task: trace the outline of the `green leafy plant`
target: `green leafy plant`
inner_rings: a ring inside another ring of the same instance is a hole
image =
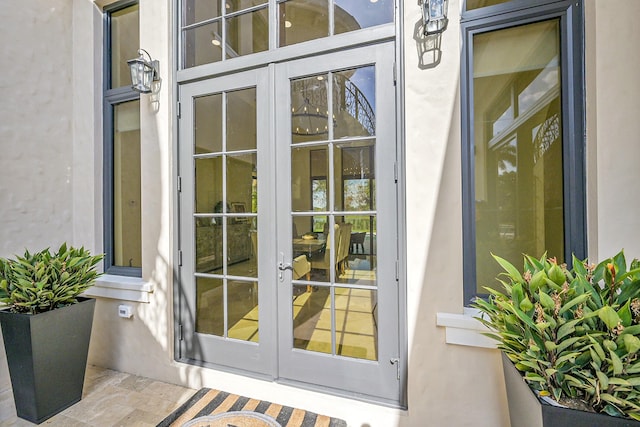
[[[573,268],[569,270],[565,265],[559,265],[554,258],[524,256],[524,269],[522,273],[506,260],[493,255],[505,271],[497,279],[504,286],[505,292],[485,288],[490,294],[487,300],[477,299],[473,305],[482,313],[477,319],[491,330],[486,335],[497,340],[498,346],[515,365],[531,388],[542,397],[548,396],[564,406],[640,420],[640,262],[633,260],[628,267],[623,251],[595,266],[573,257]]]
[[[27,249],[23,256],[17,256],[13,259],[0,258],[0,302],[6,304],[12,312],[35,314],[51,310],[78,302],[77,297],[91,286],[100,274],[95,269],[96,264],[102,260],[103,255],[92,256],[84,247],[75,248],[62,244],[58,251],[52,254],[48,248],[32,254]]]

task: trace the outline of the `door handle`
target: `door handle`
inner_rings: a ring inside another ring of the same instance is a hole
[[[284,280],[284,276],[283,272],[287,270],[289,270],[293,271],[293,266],[289,263],[285,263],[284,260],[284,253],[280,252],[280,260],[278,264],[279,274],[279,279],[282,283]]]
[[[293,270],[293,266],[290,264],[281,262],[279,262],[278,267],[280,271]]]

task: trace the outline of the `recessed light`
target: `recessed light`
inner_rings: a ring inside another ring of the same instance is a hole
[[[377,0],[368,0],[372,3],[376,3],[379,1]]]
[[[218,39],[214,39],[210,42],[215,46],[220,46],[221,44],[221,43]]]
[[[290,28],[292,27],[292,23],[290,21],[286,20],[285,21],[285,28]]]

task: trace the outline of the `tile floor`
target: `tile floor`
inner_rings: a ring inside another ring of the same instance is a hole
[[[120,427],[144,427],[155,426],[170,413],[193,395],[195,390],[146,378],[110,370],[89,366],[86,371],[83,400],[39,425],[44,426],[69,427]],[[36,425],[16,416],[13,394],[9,387],[0,389],[0,427],[30,427]]]

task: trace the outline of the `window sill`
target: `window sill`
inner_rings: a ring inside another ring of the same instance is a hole
[[[140,278],[111,275],[104,275],[96,280],[95,284],[84,293],[84,295],[92,297],[110,298],[113,299],[146,303],[150,302],[150,295],[154,290],[154,286],[150,283],[144,281]]]
[[[445,313],[437,313],[436,325],[445,328],[446,343],[451,344],[495,349],[497,342],[494,340],[481,334],[490,330],[473,317],[480,315],[478,310],[468,307],[464,307],[463,314]]]

